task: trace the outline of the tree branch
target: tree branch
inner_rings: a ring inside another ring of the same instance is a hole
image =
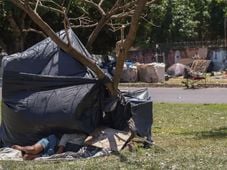
[[[40,1],[41,0],[37,0],[34,11],[37,13],[37,8]]]
[[[130,17],[134,14],[134,10],[129,10],[131,11],[119,13],[115,15],[113,15],[112,14],[111,19],[117,19]]]
[[[24,29],[21,31],[26,32],[33,32],[37,33],[41,35],[45,38],[48,37],[42,32],[44,31],[40,31],[32,28],[27,28],[29,29]]]
[[[92,0],[84,0],[85,2],[91,5],[97,9],[101,15],[102,16],[106,15],[105,11],[103,10],[101,6],[103,1],[101,0],[99,4],[96,3]]]
[[[17,24],[12,15],[12,13],[10,10],[8,13],[7,19],[11,27],[12,27],[16,34],[20,34],[21,31]]]
[[[66,13],[66,9],[64,8],[63,7],[64,17],[64,27],[67,39],[69,47],[70,45],[71,47],[71,42],[69,36],[68,31],[70,27],[70,24]]]
[[[58,13],[64,15],[63,11],[62,11],[59,9],[44,5],[44,4],[40,2],[37,8],[39,7],[44,9]],[[35,6],[36,4],[32,2],[29,2],[29,4]]]
[[[113,32],[119,31],[122,27],[122,24],[118,24],[118,23],[115,24],[111,22],[107,24],[110,28],[109,30]],[[125,23],[124,26],[126,27],[130,26],[130,23]]]
[[[103,4],[104,0],[100,0],[99,4],[97,5],[100,6]]]
[[[124,11],[125,9],[130,10],[129,6],[130,7],[134,5],[135,5],[135,1],[133,0],[133,1],[128,3],[124,5],[122,5],[123,1],[124,0],[117,0],[113,6],[109,11],[110,12],[106,12],[104,16],[103,14],[102,16],[95,28],[90,35],[86,44],[86,48],[91,51],[92,45],[94,42],[99,33],[102,29],[110,20],[112,16],[120,12],[120,13],[124,13],[126,11]]]
[[[62,6],[52,0],[42,0],[42,2],[47,2],[51,3],[60,9],[62,9]]]
[[[118,54],[117,53],[118,59],[114,77],[114,87],[112,83],[107,83],[105,84],[108,89],[112,94],[117,95],[117,89],[122,71],[124,62],[127,55],[129,49],[132,45],[135,39],[139,21],[142,12],[146,4],[147,0],[133,0],[123,5],[123,0],[117,0],[111,9],[106,13],[102,7],[104,0],[99,0],[99,2],[92,0],[85,0],[85,2],[91,5],[97,9],[101,13],[101,18],[98,23],[94,23],[89,25],[97,24],[95,28],[89,37],[87,45],[90,43],[89,46],[90,47],[103,27],[110,21],[112,16],[115,17],[122,17],[127,15],[132,15],[130,25],[129,31],[125,40],[120,43],[120,50]],[[98,67],[94,61],[88,58],[79,52],[69,44],[56,35],[56,34],[48,24],[44,21],[42,19],[38,14],[33,11],[29,3],[32,1],[26,0],[9,0],[14,4],[20,8],[27,13],[30,17],[43,31],[47,35],[62,49],[84,65],[88,67],[95,72],[98,78],[103,79],[107,77],[102,70]],[[42,2],[54,2],[51,0],[42,0]],[[66,37],[68,30],[65,25],[66,33]],[[64,12],[61,11],[61,14],[64,14]],[[120,13],[126,13],[125,14]]]
[[[102,80],[103,79],[106,77],[105,73],[98,67],[94,61],[88,58],[79,52],[74,48],[71,46],[70,46],[61,39],[56,34],[48,24],[42,20],[42,18],[36,13],[35,13],[29,5],[27,2],[23,3],[22,1],[18,0],[10,0],[11,2],[21,9],[27,13],[30,17],[46,34],[62,49],[73,57],[85,66],[89,67],[91,70],[95,72],[98,78]],[[107,83],[105,84],[111,94],[115,93],[113,88],[112,83]]]
[[[120,12],[121,13],[131,10],[131,6],[132,7],[134,8],[136,3],[136,1],[134,1],[132,0],[132,1],[123,5],[120,5],[120,1],[118,4],[116,3],[115,2],[116,6],[115,4],[114,7],[110,10],[109,15],[113,15]]]
[[[81,27],[85,28],[89,28],[94,27],[98,24],[97,22],[95,23],[88,17],[87,17],[83,15],[77,18],[70,18],[69,21],[73,21],[77,22],[75,24],[77,25],[71,25],[71,27],[76,28],[81,28]]]

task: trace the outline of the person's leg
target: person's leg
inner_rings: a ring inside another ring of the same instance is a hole
[[[41,154],[35,154],[37,155],[31,154],[24,154],[23,157],[24,160],[32,160],[41,156]]]
[[[56,147],[58,142],[58,138],[54,135],[51,135],[46,138],[48,141],[48,143],[44,150],[42,157],[43,156],[50,156],[54,154],[55,152]]]
[[[42,151],[44,156],[49,156],[54,154],[55,152],[55,148],[57,144],[57,140],[58,141],[56,136],[55,135],[51,135],[46,138],[43,138],[40,140],[35,144],[31,146],[27,146],[13,145],[12,148],[15,149],[19,150],[26,153],[27,154],[31,154],[36,155],[41,153]]]
[[[27,154],[31,154],[35,155],[40,153],[44,151],[47,147],[49,143],[49,142],[48,138],[43,138],[36,143],[34,145],[28,146],[13,145],[12,148],[15,149],[19,150]]]
[[[26,146],[14,145],[11,147],[14,149],[16,149],[28,154],[37,154],[43,151],[44,148],[41,144],[37,143],[35,144],[30,146]]]
[[[51,135],[46,138],[43,138],[37,142],[37,143],[31,146],[25,146],[13,145],[12,148],[19,150],[25,153],[23,156],[23,159],[26,160],[32,160],[38,157],[43,156],[49,156],[54,154],[55,152],[55,148],[57,144],[57,139],[55,135]]]

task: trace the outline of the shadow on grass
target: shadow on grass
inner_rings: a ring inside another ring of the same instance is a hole
[[[214,129],[213,129],[209,131],[192,132],[187,132],[182,134],[185,135],[192,135],[197,136],[194,138],[201,139],[205,139],[210,138],[217,139],[226,138],[227,136],[227,127],[220,127],[222,128]]]
[[[128,160],[128,158],[126,156],[119,152],[112,152],[113,155],[117,156],[120,160],[122,162],[127,162]]]
[[[147,152],[141,152],[135,151],[137,150],[131,152],[131,154],[123,154],[120,152],[113,152],[112,154],[119,158],[119,161],[128,167],[126,169],[130,167],[132,167],[128,169],[143,169],[144,169],[144,165],[148,166],[147,167],[147,169],[159,169],[159,164],[156,162],[150,162],[150,158],[147,157],[149,156],[145,154],[148,152],[150,154],[151,154],[150,151],[152,151],[153,147],[150,148],[146,150],[148,151]],[[144,148],[143,147],[143,151],[145,151],[146,149]]]
[[[140,162],[138,162],[135,158],[135,160],[131,158],[130,158],[123,154],[119,152],[113,152],[112,154],[116,156],[121,160],[119,161],[125,163],[129,165],[134,165],[134,166],[142,168],[142,166]]]

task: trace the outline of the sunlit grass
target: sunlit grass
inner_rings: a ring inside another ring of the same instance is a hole
[[[154,104],[154,113],[153,136],[155,143],[155,145],[148,149],[146,149],[136,146],[132,152],[125,150],[120,153],[116,153],[110,156],[90,159],[83,159],[75,161],[65,162],[34,162],[36,161],[20,162],[4,161],[0,162],[2,169],[81,169],[180,169],[178,170],[187,169],[202,169],[206,170],[227,169],[227,105],[203,105],[181,104]]]

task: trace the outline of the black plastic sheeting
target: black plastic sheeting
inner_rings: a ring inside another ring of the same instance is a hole
[[[135,122],[138,133],[142,136],[147,136],[151,141],[152,109],[152,103],[146,90],[127,93],[122,93],[121,97],[113,99],[108,98],[107,92],[102,82],[97,80],[92,72],[59,48],[50,38],[48,38],[21,53],[14,54],[3,58],[3,73],[2,104],[1,140],[4,146],[10,146],[15,144],[22,145],[29,145],[33,144],[42,138],[51,134],[83,132],[88,134],[95,130],[99,125],[105,125],[121,130],[127,127],[128,120],[132,117]],[[87,57],[92,58],[73,31],[69,30],[69,36],[72,46]],[[61,39],[67,41],[65,32],[61,30],[58,34]]]
[[[151,126],[153,123],[153,102],[152,102],[147,89],[139,89],[141,90],[127,91],[122,91],[121,94],[121,98],[119,98],[115,108],[110,112],[105,112],[106,116],[104,117],[105,123],[106,125],[116,129],[124,130],[123,129],[128,126],[128,121],[131,117],[132,119],[135,127],[133,127],[139,136],[144,137],[149,141],[152,142],[151,130]]]

